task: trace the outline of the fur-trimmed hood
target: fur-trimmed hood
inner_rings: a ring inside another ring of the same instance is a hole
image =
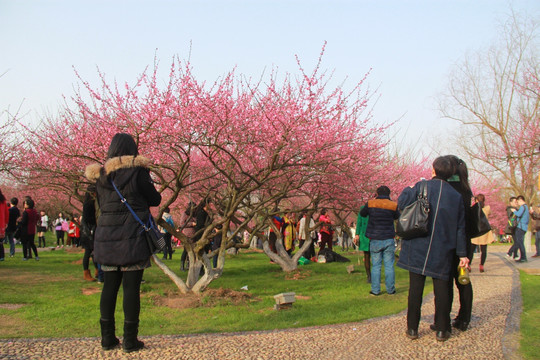
[[[108,175],[112,172],[124,168],[128,168],[141,167],[148,168],[151,163],[150,159],[142,156],[137,156],[125,155],[127,156],[115,157],[110,159],[105,162],[104,166],[97,163],[91,164],[86,167],[85,173],[85,177],[90,181],[95,182],[99,179],[101,175],[103,170],[105,175]]]

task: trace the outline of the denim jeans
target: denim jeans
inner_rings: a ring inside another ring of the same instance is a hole
[[[516,228],[515,237],[515,243],[517,247],[520,251],[520,260],[527,260],[526,252],[525,248],[524,239],[526,232],[519,228]]]
[[[13,256],[15,253],[15,246],[14,233],[16,232],[6,232],[6,236],[10,245],[10,256]]]
[[[375,294],[379,294],[381,291],[380,285],[381,279],[381,270],[383,261],[384,261],[386,290],[389,294],[395,292],[395,280],[394,261],[395,257],[394,253],[395,247],[394,239],[388,239],[384,240],[370,240],[370,251],[372,264],[371,271],[371,291]]]

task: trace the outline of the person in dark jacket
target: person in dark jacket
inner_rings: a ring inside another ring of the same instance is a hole
[[[409,271],[410,284],[409,289],[407,317],[407,337],[414,339],[418,338],[418,329],[420,318],[423,292],[426,276],[432,277],[435,296],[435,313],[436,339],[443,342],[450,337],[450,299],[449,288],[451,281],[453,256],[457,253],[460,258],[460,266],[468,266],[465,230],[464,210],[462,197],[446,180],[454,174],[454,167],[448,157],[438,157],[433,163],[433,178],[426,181],[430,208],[429,217],[429,232],[426,236],[402,241],[402,247],[397,266]],[[398,208],[403,209],[414,202],[417,198],[422,182],[418,182],[413,186],[404,189],[398,199]]]
[[[370,251],[372,264],[371,271],[371,289],[370,294],[375,296],[380,294],[381,269],[383,260],[385,269],[385,280],[386,290],[388,294],[395,294],[395,287],[394,256],[395,244],[394,240],[395,234],[394,220],[399,217],[399,213],[397,209],[397,203],[390,200],[390,189],[386,186],[381,186],[377,188],[377,198],[368,201],[366,205],[361,209],[360,214],[363,217],[369,217],[367,227],[365,232],[365,236],[370,239]]]
[[[20,211],[17,206],[19,201],[16,197],[10,199],[9,216],[8,224],[6,230],[6,236],[8,239],[10,246],[10,257],[13,257],[15,253],[15,241],[14,236],[17,229],[17,220],[20,216]]]
[[[468,170],[464,161],[453,155],[448,156],[455,169],[454,173],[447,181],[462,197],[464,209],[465,227],[467,257],[472,263],[474,247],[471,242],[472,235],[474,231],[472,228],[473,224],[472,219],[473,217],[471,205],[473,197],[473,194],[468,181]],[[471,282],[465,285],[458,282],[458,266],[460,262],[459,255],[454,253],[452,268],[452,274],[459,293],[460,308],[458,314],[452,323],[453,327],[463,331],[467,330],[471,318],[473,299],[473,290]],[[450,282],[450,304],[452,306],[454,289],[452,282]]]
[[[32,258],[32,250],[34,253],[36,262],[40,260],[39,259],[36,245],[35,244],[35,237],[37,226],[40,216],[34,208],[34,201],[30,198],[26,198],[23,203],[24,209],[21,220],[19,224],[21,236],[21,241],[23,245],[23,260],[27,260]]]
[[[123,286],[124,331],[123,348],[124,352],[138,351],[144,347],[144,343],[137,339],[139,324],[140,302],[140,286],[144,269],[150,266],[151,253],[144,235],[141,231],[141,226],[128,209],[112,186],[113,182],[141,220],[146,221],[150,215],[149,206],[159,206],[162,197],[155,188],[149,172],[150,160],[138,155],[138,148],[131,134],[119,133],[113,137],[107,153],[107,159],[103,167],[99,164],[88,165],[85,176],[92,181],[96,181],[97,198],[100,212],[94,237],[94,260],[101,265],[104,272],[104,283],[100,303],[101,345],[104,350],[111,350],[120,343],[115,334],[115,322],[114,318],[117,296],[120,285]]]
[[[89,265],[90,259],[95,260],[93,259],[94,241],[94,235],[97,224],[96,215],[96,205],[97,197],[95,185],[91,184],[87,189],[83,203],[83,209],[81,223],[81,245],[85,250],[82,263],[83,267],[83,278],[87,281],[97,281],[92,276],[90,272]],[[93,261],[95,269],[95,275],[99,280],[99,268],[96,262]]]

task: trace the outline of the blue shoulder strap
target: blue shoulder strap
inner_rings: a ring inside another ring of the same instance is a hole
[[[113,180],[111,180],[111,183],[113,187],[117,193],[120,198],[122,203],[126,206],[133,216],[143,227],[145,231],[149,231],[149,227],[145,224],[142,221],[131,207],[125,198],[120,192],[116,186]]]

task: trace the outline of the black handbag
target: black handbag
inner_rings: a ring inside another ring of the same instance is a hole
[[[491,231],[491,226],[481,206],[477,203],[471,207],[471,238],[479,237]]]
[[[120,192],[112,180],[111,179],[111,183],[120,198],[122,203],[124,203],[133,216],[142,227],[141,233],[144,234],[151,253],[154,254],[163,250],[166,246],[165,240],[162,233],[159,231],[151,214],[149,214],[149,217],[146,223],[145,223],[140,219]]]
[[[410,239],[427,236],[429,233],[429,216],[430,208],[427,195],[427,182],[423,180],[421,183],[420,189],[416,201],[401,210],[396,226],[396,234],[403,239],[407,240]]]

